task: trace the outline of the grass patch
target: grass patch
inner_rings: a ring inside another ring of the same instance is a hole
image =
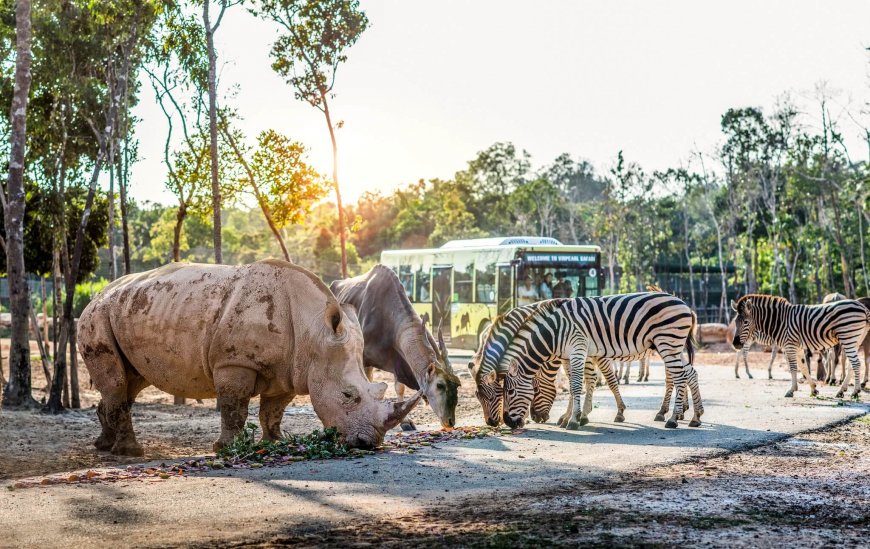
[[[358,455],[366,451],[353,450],[341,441],[341,435],[337,429],[333,427],[323,430],[316,430],[309,434],[303,435],[290,435],[279,441],[256,441],[258,426],[252,423],[247,423],[240,434],[236,436],[231,444],[223,448],[217,453],[218,457],[239,461],[251,461],[261,463],[269,458],[281,458],[288,456],[297,460],[342,458]]]

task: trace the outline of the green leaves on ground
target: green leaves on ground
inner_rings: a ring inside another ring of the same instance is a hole
[[[290,435],[279,441],[256,441],[258,426],[252,423],[247,423],[240,434],[236,436],[233,443],[220,450],[217,455],[222,458],[262,462],[267,458],[299,457],[306,459],[326,459],[346,457],[357,454],[341,441],[341,435],[336,428],[332,427],[324,430],[316,430],[306,435]]]

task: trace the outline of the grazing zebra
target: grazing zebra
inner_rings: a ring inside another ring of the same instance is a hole
[[[507,366],[500,366],[499,362],[504,352],[525,320],[540,307],[549,306],[551,300],[518,307],[505,314],[495,318],[490,326],[486,328],[482,334],[480,347],[468,365],[472,376],[476,383],[476,395],[482,407],[485,421],[489,426],[497,426],[502,420],[502,384]],[[562,362],[562,359],[554,359],[542,367],[543,372],[537,379],[537,383],[534,389],[538,401],[532,406],[533,420],[540,422],[546,421],[556,394],[554,379]],[[617,402],[618,412],[615,421],[624,421],[624,413],[625,406],[619,393],[618,382],[612,368],[608,365],[600,370]]]
[[[737,331],[733,340],[734,347],[739,350],[751,339],[767,345],[776,344],[784,349],[792,379],[792,385],[785,397],[791,397],[797,389],[797,371],[799,366],[809,382],[812,396],[817,394],[815,382],[809,372],[804,353],[799,353],[800,348],[812,351],[824,351],[839,343],[850,362],[856,378],[860,380],[860,365],[857,353],[858,345],[863,341],[870,325],[870,311],[857,301],[847,300],[812,306],[794,305],[782,297],[751,294],[742,297],[735,303],[730,303],[737,314]],[[848,375],[836,396],[843,397],[848,381]],[[857,398],[860,391],[860,383],[856,383],[852,397]]]
[[[503,388],[503,419],[509,427],[521,426],[532,398],[533,378],[542,365],[557,359],[568,359],[570,363],[573,415],[565,427],[572,430],[588,422],[587,412],[591,406],[591,386],[587,384],[586,405],[581,404],[581,396],[588,359],[606,374],[615,360],[634,360],[647,356],[655,349],[662,357],[678,395],[682,394],[686,385],[691,389],[695,414],[689,426],[698,426],[703,409],[697,384],[697,377],[691,365],[694,355],[694,342],[691,336],[697,324],[696,316],[683,301],[660,291],[610,296],[553,300],[541,305],[526,320],[499,359],[499,366],[509,365]],[[683,400],[677,397],[672,415],[665,427],[676,428],[678,416],[683,413]],[[688,354],[688,362],[683,362],[682,353],[685,348]],[[624,406],[617,397],[619,407]],[[664,402],[661,409],[668,410]]]
[[[840,381],[846,377],[846,367],[845,356],[842,352],[841,346],[839,344],[819,354],[825,374],[824,384],[829,385],[836,385],[838,380],[836,372],[837,364],[841,364],[841,374]],[[845,295],[837,293],[826,294],[822,301],[823,304],[831,303],[848,299]]]

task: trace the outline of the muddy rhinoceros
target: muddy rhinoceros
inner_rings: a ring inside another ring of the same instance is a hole
[[[460,381],[453,371],[439,326],[437,343],[411,304],[397,275],[389,268],[383,265],[376,265],[368,272],[357,277],[333,282],[330,288],[341,303],[350,303],[357,309],[365,340],[364,363],[367,369],[375,368],[393,373],[396,378],[396,391],[400,401],[404,398],[404,386],[422,390],[424,397],[439,418],[443,427],[454,428]],[[402,425],[403,429],[410,430],[415,428],[409,417]]]
[[[387,384],[370,384],[362,369],[363,337],[354,308],[341,305],[322,281],[309,272],[284,261],[268,260],[244,266],[223,266],[175,263],[144,273],[126,276],[109,285],[87,307],[79,320],[79,346],[92,380],[102,397],[97,409],[102,431],[94,446],[121,455],[143,455],[133,432],[130,409],[138,393],[150,384],[172,395],[190,398],[220,398],[221,433],[214,445],[215,451],[229,443],[245,424],[249,400],[258,394],[261,398],[259,415],[264,439],[273,440],[281,437],[280,423],[285,408],[295,395],[309,394],[316,415],[326,427],[336,426],[350,446],[371,447],[381,443],[385,432],[400,423],[422,395],[396,404],[382,400]]]

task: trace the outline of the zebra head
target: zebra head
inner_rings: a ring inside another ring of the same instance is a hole
[[[737,313],[735,320],[735,332],[732,343],[733,347],[737,350],[741,350],[750,338],[752,331],[753,316],[752,313],[752,299],[744,298],[735,303],[732,299],[731,304],[732,309]]]
[[[513,358],[504,381],[504,396],[502,406],[504,423],[511,428],[523,428],[526,415],[532,401],[534,390],[532,381],[524,373],[517,360]]]
[[[476,395],[482,407],[484,417],[486,424],[492,427],[496,427],[499,425],[502,405],[503,390],[501,380],[505,376],[497,374],[495,370],[492,370],[478,379],[476,385]]]

